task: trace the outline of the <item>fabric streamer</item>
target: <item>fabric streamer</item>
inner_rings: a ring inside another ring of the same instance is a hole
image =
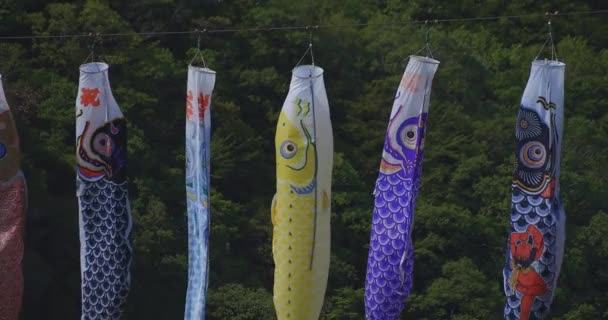
[[[563,257],[565,236],[565,214],[559,194],[560,158],[563,138],[564,90],[564,80],[565,64],[554,60],[536,60],[532,64],[529,80],[522,97],[515,128],[515,135],[517,146],[512,187],[510,230],[508,238],[506,263],[503,271],[504,279],[504,289],[507,299],[504,311],[504,319],[533,320],[546,318],[554,295]]]
[[[77,193],[79,205],[80,240],[81,244],[82,320],[101,319],[119,319],[128,295],[130,284],[130,267],[132,256],[131,234],[132,224],[128,192],[127,171],[127,132],[126,122],[112,94],[108,77],[108,64],[100,62],[94,62],[81,65],[78,93],[76,103]]]
[[[412,231],[415,205],[421,178],[424,141],[432,81],[440,61],[425,57],[411,56],[395,96],[384,143],[379,175],[373,194],[375,196],[365,288],[365,307],[367,319],[387,320],[398,319],[412,287],[414,258],[413,254]]]
[[[23,287],[23,279],[22,262],[24,250],[24,238],[25,215],[27,204],[27,188],[25,179],[20,169],[20,155],[18,134],[4,92],[0,75],[0,320],[18,320],[22,303]]]
[[[214,88],[216,73],[208,68],[189,66],[188,71],[186,112],[186,182],[188,221],[189,252],[188,285],[185,312],[185,320],[195,320],[205,319],[205,303],[208,284],[208,246],[209,242],[210,202],[210,131],[211,127],[210,110],[212,92]]]
[[[312,65],[301,65],[293,70],[289,92],[282,108],[278,121],[275,139],[276,157],[277,190],[272,203],[273,242],[272,247],[275,266],[274,279],[274,304],[278,319],[314,320],[319,318],[324,299],[329,269],[330,249],[331,180],[333,165],[333,136],[328,102],[323,77],[323,69]]]

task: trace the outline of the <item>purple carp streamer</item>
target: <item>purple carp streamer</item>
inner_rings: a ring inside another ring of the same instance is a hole
[[[25,178],[19,169],[20,161],[19,138],[4,92],[1,81],[0,83],[0,320],[17,320],[21,309],[23,290],[23,279],[22,262],[24,250],[24,236],[25,214],[27,203],[27,190]]]
[[[215,82],[216,72],[207,68],[189,66],[188,73],[186,108],[186,188],[187,196],[189,253],[188,282],[184,320],[200,320],[205,319],[205,305],[208,283],[208,257],[210,210],[210,144],[211,122],[210,113],[211,97]]]
[[[108,77],[108,64],[95,62],[82,65],[80,69],[80,77],[76,107],[77,191],[79,206],[80,239],[81,245],[82,314],[81,319],[86,320],[98,319],[111,320],[120,319],[122,311],[128,295],[130,284],[130,268],[132,252],[131,239],[132,224],[128,194],[126,168],[127,151],[126,146],[127,137],[125,120],[112,94]]]
[[[398,318],[411,289],[413,280],[413,245],[411,237],[415,204],[421,177],[424,139],[432,83],[439,61],[425,57],[411,56],[396,94],[393,105],[385,140],[379,174],[374,191],[375,196],[365,289],[365,307],[367,319],[389,320]]]
[[[565,64],[558,61],[535,60],[532,64],[530,76],[522,98],[515,128],[515,135],[517,146],[514,168],[510,222],[510,232],[507,247],[507,260],[503,271],[504,279],[504,289],[507,299],[504,311],[504,318],[510,320],[529,320],[544,319],[548,314],[555,290],[564,252],[565,230],[565,214],[559,194],[560,159],[563,128],[564,98],[564,78]]]

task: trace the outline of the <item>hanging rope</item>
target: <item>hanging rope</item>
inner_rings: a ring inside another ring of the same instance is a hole
[[[424,24],[426,25],[425,36],[425,40],[426,56],[428,59],[429,55],[432,59],[433,57],[432,52],[430,46],[430,26],[428,25],[428,21]]]
[[[205,68],[207,68],[207,65],[201,50],[201,32],[200,30],[196,29],[195,32],[196,32],[198,36],[197,41],[197,51],[196,53],[188,65],[191,66],[195,59],[200,56],[200,57],[202,61],[204,69]],[[202,32],[203,33],[207,32],[207,29],[204,29]]]
[[[548,27],[548,34],[547,38],[543,44],[541,48],[537,54],[534,60],[538,60],[538,58],[548,43],[550,43],[551,49],[551,59],[552,61],[556,61],[558,59],[556,50],[552,33],[552,24],[551,17],[560,14],[558,13],[560,12],[556,11],[554,13],[546,12],[545,15],[548,19],[547,25]]]
[[[312,28],[309,32],[309,44],[311,59],[312,65],[314,70],[314,68],[315,64],[313,48],[313,37]]]
[[[92,37],[92,41],[90,47],[89,45],[90,52],[88,56],[85,59],[83,63],[83,64],[87,63],[90,58],[92,63],[95,59],[95,46],[98,39],[100,39],[100,34],[98,33],[89,33],[89,35],[87,35]]]
[[[423,47],[415,53],[413,54],[417,56],[420,52],[425,51],[426,57],[428,58],[429,56],[434,59],[430,46],[430,31],[429,20],[425,20],[425,33],[424,37],[425,37],[424,41],[425,43]],[[434,21],[437,22],[437,20]]]
[[[313,46],[312,38],[313,39],[312,29],[316,29],[319,27],[317,26],[314,26],[310,27],[306,27],[309,32],[309,44],[307,49],[302,56],[298,61],[295,66],[298,67],[309,52],[311,56],[311,60],[313,68],[314,68],[315,63],[314,59]]]
[[[549,38],[551,42],[551,48],[552,56],[552,60],[556,60],[558,59],[556,49],[554,44],[554,40],[552,34],[552,28],[551,19],[549,18],[548,24],[549,34]],[[557,11],[556,12],[557,14]]]
[[[481,21],[499,21],[505,19],[511,19],[530,18],[546,16],[548,14],[536,14],[516,15],[494,16],[463,18],[455,18],[439,19],[431,20],[437,23],[451,23]],[[274,27],[251,27],[220,29],[211,29],[206,31],[206,33],[224,33],[247,32],[257,32],[287,30],[307,30],[311,26],[278,26]],[[380,27],[393,26],[402,26],[425,23],[430,20],[411,20],[413,21],[384,23],[363,23],[351,24],[333,25],[329,24],[325,25],[315,25],[314,29],[350,28],[374,26]],[[154,32],[134,32],[98,34],[99,37],[143,36],[189,35],[195,34],[199,31],[196,30],[192,31],[176,31]],[[44,35],[24,35],[0,36],[1,40],[38,39],[69,38],[85,37],[89,37],[91,33],[84,33],[80,34]],[[561,13],[556,12],[551,16],[574,16],[585,15],[608,14],[608,10],[597,10],[595,11],[588,11]]]

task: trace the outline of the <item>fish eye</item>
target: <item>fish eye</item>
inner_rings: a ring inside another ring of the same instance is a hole
[[[293,141],[287,140],[281,144],[280,149],[280,153],[282,157],[286,159],[290,159],[294,157],[296,155],[297,151],[297,146]]]
[[[7,152],[7,150],[6,146],[2,143],[0,143],[0,159],[4,158]]]
[[[535,169],[542,167],[546,163],[547,154],[545,146],[541,142],[537,141],[530,141],[522,146],[519,157],[521,162],[527,167]]]
[[[114,148],[114,144],[112,139],[108,134],[101,132],[103,133],[99,133],[93,137],[92,146],[93,144],[93,150],[98,153],[104,156],[109,157],[111,156]]]
[[[528,239],[527,242],[529,245],[533,245],[534,243],[532,235],[528,235]]]
[[[404,145],[409,149],[415,149],[416,147],[418,135],[418,126],[414,124],[404,127],[401,133],[401,140]]]

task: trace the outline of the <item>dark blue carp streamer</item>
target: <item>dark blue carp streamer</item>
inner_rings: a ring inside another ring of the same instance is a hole
[[[205,68],[189,66],[186,103],[186,187],[188,218],[188,284],[184,320],[200,320],[205,319],[206,296],[208,284],[208,264],[210,209],[210,151],[211,115],[210,111],[211,97],[215,82],[215,71]]]
[[[542,61],[538,60],[533,62],[529,79],[521,101],[515,128],[515,135],[517,146],[514,168],[510,222],[506,263],[503,271],[504,279],[504,290],[507,300],[504,311],[504,320],[539,320],[547,317],[552,302],[563,257],[565,234],[565,214],[559,194],[560,159],[563,128],[564,98],[564,74],[565,64],[557,61]]]
[[[82,320],[111,320],[120,319],[128,295],[130,284],[130,266],[132,257],[131,234],[132,225],[128,195],[128,186],[126,174],[126,143],[127,137],[125,120],[112,94],[107,74],[108,65],[104,63],[89,63],[81,66],[79,87],[76,105],[77,169],[77,192],[79,207],[81,258]]]
[[[365,307],[367,319],[387,320],[398,319],[412,286],[413,280],[413,253],[412,230],[414,209],[421,177],[424,140],[432,80],[439,62],[429,58],[412,56],[404,73],[395,98],[385,140],[379,174],[374,192],[375,197],[365,289]]]

